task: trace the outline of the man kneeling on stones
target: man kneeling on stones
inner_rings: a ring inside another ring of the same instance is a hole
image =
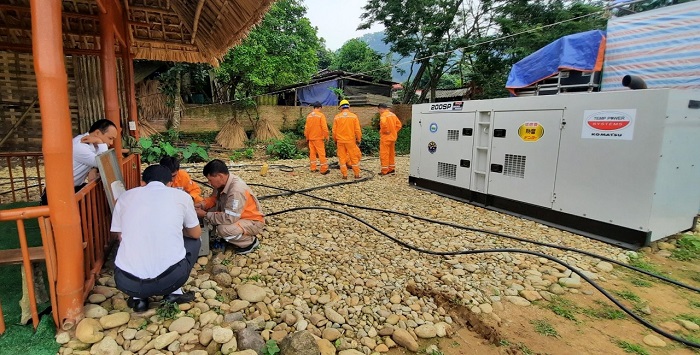
[[[247,254],[253,251],[258,247],[260,242],[256,236],[264,229],[264,217],[259,202],[248,185],[239,177],[229,173],[227,166],[222,160],[216,159],[206,164],[203,169],[203,174],[214,189],[214,195],[207,198],[202,202],[195,205],[198,216],[204,218],[210,223],[216,226],[217,235],[232,245],[236,254]]]
[[[197,259],[201,243],[201,228],[190,196],[183,191],[169,187],[172,179],[171,172],[165,167],[158,165],[146,167],[142,175],[142,186],[127,191],[120,196],[114,209],[111,227],[111,232],[116,233],[120,241],[115,261],[114,280],[118,289],[130,296],[126,303],[137,312],[148,310],[148,298],[152,296],[164,296],[164,300],[175,303],[191,302],[194,298],[193,292],[182,293],[181,287],[186,282]]]

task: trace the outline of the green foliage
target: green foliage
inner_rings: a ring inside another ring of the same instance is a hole
[[[190,132],[192,133],[179,132],[179,139],[190,142],[200,142],[205,145],[209,145],[215,142],[215,139],[219,132],[220,131],[207,131],[203,132]]]
[[[634,353],[640,355],[649,355],[649,354],[641,345],[627,342],[625,341],[619,341],[618,340],[617,345],[626,352],[629,353]]]
[[[561,297],[552,297],[551,302],[547,303],[546,307],[556,314],[570,320],[576,321],[575,313],[577,310],[577,308],[571,301]]]
[[[395,149],[397,155],[405,155],[410,154],[411,138],[411,126],[409,121],[408,123],[404,125],[398,133],[396,142]]]
[[[381,55],[369,47],[368,43],[356,38],[348,41],[341,47],[335,55],[331,64],[330,68],[334,70],[340,70],[355,73],[365,73],[377,79],[391,80],[391,66],[383,63]]]
[[[700,310],[700,302],[690,300],[689,302],[690,306],[694,308],[699,308]]]
[[[633,266],[656,275],[662,276],[662,274],[656,267],[656,266],[646,261],[643,257],[639,256],[637,257],[630,257],[629,266]]]
[[[696,235],[686,234],[682,238],[678,240],[678,247],[672,251],[671,257],[677,260],[684,261],[692,261],[700,258],[700,237],[694,236]]]
[[[625,290],[621,291],[616,291],[615,294],[622,298],[631,302],[637,303],[641,302],[641,301],[640,297],[631,291]]]
[[[380,138],[378,130],[371,127],[363,127],[362,130],[362,138],[359,147],[362,153],[368,155],[372,155],[378,152],[379,146],[379,142]]]
[[[141,323],[137,329],[137,330],[141,330],[146,329],[149,324],[149,321],[146,319],[144,319],[142,323]]]
[[[651,287],[653,286],[653,282],[647,280],[642,278],[634,278],[629,281],[635,286],[640,287]]]
[[[426,354],[431,355],[444,355],[444,353],[442,351],[438,350],[432,350],[428,353]]]
[[[181,150],[182,158],[187,162],[201,162],[208,161],[209,157],[207,151],[203,148],[195,143],[192,143]]]
[[[333,92],[336,96],[338,99],[343,100],[341,99],[346,99],[346,96],[342,88],[334,88],[332,87],[328,89]]]
[[[231,156],[229,158],[233,161],[238,161],[244,159],[252,159],[255,151],[254,148],[246,148],[244,149],[240,149],[233,151]]]
[[[139,139],[139,144],[142,149],[142,158],[149,164],[155,163],[160,161],[161,157],[166,156],[177,156],[177,149],[168,141],[164,140],[162,136],[153,136],[151,137],[143,137]]]
[[[534,320],[530,322],[535,326],[535,331],[540,334],[546,336],[555,337],[559,337],[558,333],[550,323],[545,320]]]
[[[196,162],[207,161],[209,158],[207,151],[202,147],[194,143],[192,143],[184,148],[175,147],[171,142],[167,136],[157,135],[149,137],[144,137],[139,139],[139,145],[142,149],[142,157],[146,163],[152,164],[159,162],[161,158],[165,156],[178,157],[182,158],[186,162]],[[168,135],[172,138],[174,135]]]
[[[163,300],[156,311],[156,315],[157,315],[162,319],[174,319],[176,315],[181,311],[177,303],[167,301]]]
[[[300,136],[300,137],[304,137],[306,121],[306,116],[300,116],[295,123],[294,127],[291,131]]]
[[[319,61],[318,53],[322,48],[316,30],[305,16],[306,9],[300,0],[281,0],[274,3],[259,25],[255,27],[241,43],[228,51],[216,73],[218,80],[228,86],[233,97],[238,98],[244,96],[266,92],[271,88],[288,85],[309,80],[313,74],[317,72],[317,65]],[[241,88],[242,95],[236,95]]]
[[[594,309],[583,309],[582,313],[594,318],[613,320],[616,319],[623,319],[627,316],[624,312],[607,304],[600,301],[595,301],[601,307]]]
[[[334,143],[332,139],[328,139],[330,140],[324,142],[326,157],[330,157],[338,155],[337,154],[337,147],[335,143]]]
[[[273,139],[267,147],[267,154],[273,157],[280,159],[292,159],[303,158],[304,155],[300,152],[296,145],[295,141],[291,135],[287,134],[281,139]]]
[[[336,340],[334,343],[334,346],[337,348],[339,348],[342,343],[341,338],[337,339]]]
[[[379,130],[380,128],[380,115],[377,111],[372,117],[371,122],[371,127],[376,130]]]
[[[272,339],[271,339],[266,342],[266,343],[263,349],[263,355],[275,355],[279,353],[280,351],[276,341]]]

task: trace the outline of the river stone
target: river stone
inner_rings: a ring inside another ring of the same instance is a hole
[[[427,339],[433,338],[437,336],[437,331],[436,327],[432,324],[425,324],[418,327],[414,330],[415,334],[420,338]]]
[[[100,318],[99,322],[103,327],[105,329],[115,328],[128,323],[130,318],[130,313],[124,312],[118,312],[111,314],[107,315]]]
[[[651,334],[649,334],[643,338],[644,343],[652,347],[664,347],[667,345],[666,344],[663,340],[656,336]]]
[[[319,355],[320,350],[313,335],[309,332],[304,330],[292,334],[284,339],[279,343],[280,355]]]
[[[118,345],[114,339],[110,337],[104,337],[101,341],[95,344],[91,347],[90,354],[95,355],[120,355],[124,349]]]
[[[403,329],[395,329],[392,335],[392,338],[394,342],[410,351],[416,352],[419,350],[419,346],[415,339],[411,335],[407,330]]]
[[[175,331],[173,331],[161,335],[156,338],[155,339],[153,343],[153,347],[158,350],[162,349],[166,347],[179,338],[179,333]]]
[[[266,290],[258,286],[251,284],[244,284],[239,286],[237,290],[239,298],[246,301],[253,303],[261,302],[265,299],[266,295]]]
[[[88,318],[96,318],[98,319],[104,316],[108,315],[108,311],[106,309],[99,305],[93,304],[86,304],[83,308],[84,316]]]
[[[213,332],[212,335],[214,341],[220,344],[223,344],[229,342],[233,337],[233,331],[230,329],[217,326],[213,328]]]
[[[194,318],[188,317],[181,317],[172,322],[169,327],[168,326],[169,331],[175,331],[180,334],[184,334],[190,331],[194,327],[195,323]]]
[[[99,321],[97,319],[89,318],[85,318],[81,320],[76,329],[76,338],[82,342],[88,344],[92,344],[100,341],[104,337],[103,328]]]

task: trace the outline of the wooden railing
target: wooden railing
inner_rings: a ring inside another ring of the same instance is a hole
[[[20,153],[0,153],[0,172],[5,172],[0,174],[0,203],[8,203],[22,201],[38,201],[42,191],[43,167],[43,156],[41,152],[22,152]]]
[[[0,250],[0,264],[16,264],[21,263],[25,271],[25,279],[27,287],[27,293],[33,326],[36,330],[39,322],[34,286],[35,282],[32,262],[45,259],[51,303],[54,310],[57,309],[55,286],[57,265],[54,239],[49,218],[49,206],[39,206],[37,207],[29,207],[7,210],[0,210],[0,222],[16,221],[17,227],[20,249]],[[28,247],[24,222],[29,219],[38,219],[42,242],[42,247]],[[5,329],[4,317],[0,306],[0,334],[4,333]],[[53,313],[54,322],[58,325],[58,313]],[[0,237],[9,238],[10,236],[5,235]]]
[[[0,211],[0,221],[17,221],[21,249],[0,251],[0,263],[22,263],[25,268],[33,324],[36,329],[39,320],[37,315],[32,276],[31,262],[35,260],[46,260],[54,322],[59,326],[59,319],[65,319],[64,315],[58,314],[57,297],[55,290],[56,271],[60,263],[71,263],[71,259],[57,262],[54,239],[51,230],[48,205]],[[109,252],[111,241],[110,235],[111,213],[102,183],[99,179],[86,184],[75,196],[79,208],[84,254],[84,286],[83,299],[74,301],[82,304],[92,289]],[[7,194],[12,194],[12,202],[21,201],[22,194],[16,191],[25,191],[24,196],[27,200],[38,200],[41,190],[41,171],[39,162],[43,160],[40,153],[6,153],[1,156],[7,159],[8,169],[13,170],[13,163],[19,163],[22,168],[20,177],[14,172],[15,179],[11,181]],[[139,155],[130,155],[122,160],[122,172],[125,188],[129,189],[140,185],[140,172]],[[32,248],[27,247],[23,220],[37,218],[40,226],[43,246]],[[27,161],[33,161],[36,167],[37,177],[27,175]],[[0,334],[6,330],[0,305]],[[26,191],[35,187],[31,181],[37,181],[36,196]]]

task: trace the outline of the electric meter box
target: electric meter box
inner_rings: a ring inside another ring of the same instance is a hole
[[[583,235],[631,248],[637,248],[651,242],[693,227],[700,205],[700,91],[657,89],[590,93],[423,104],[413,105],[409,182],[419,187],[494,209],[536,220]]]

